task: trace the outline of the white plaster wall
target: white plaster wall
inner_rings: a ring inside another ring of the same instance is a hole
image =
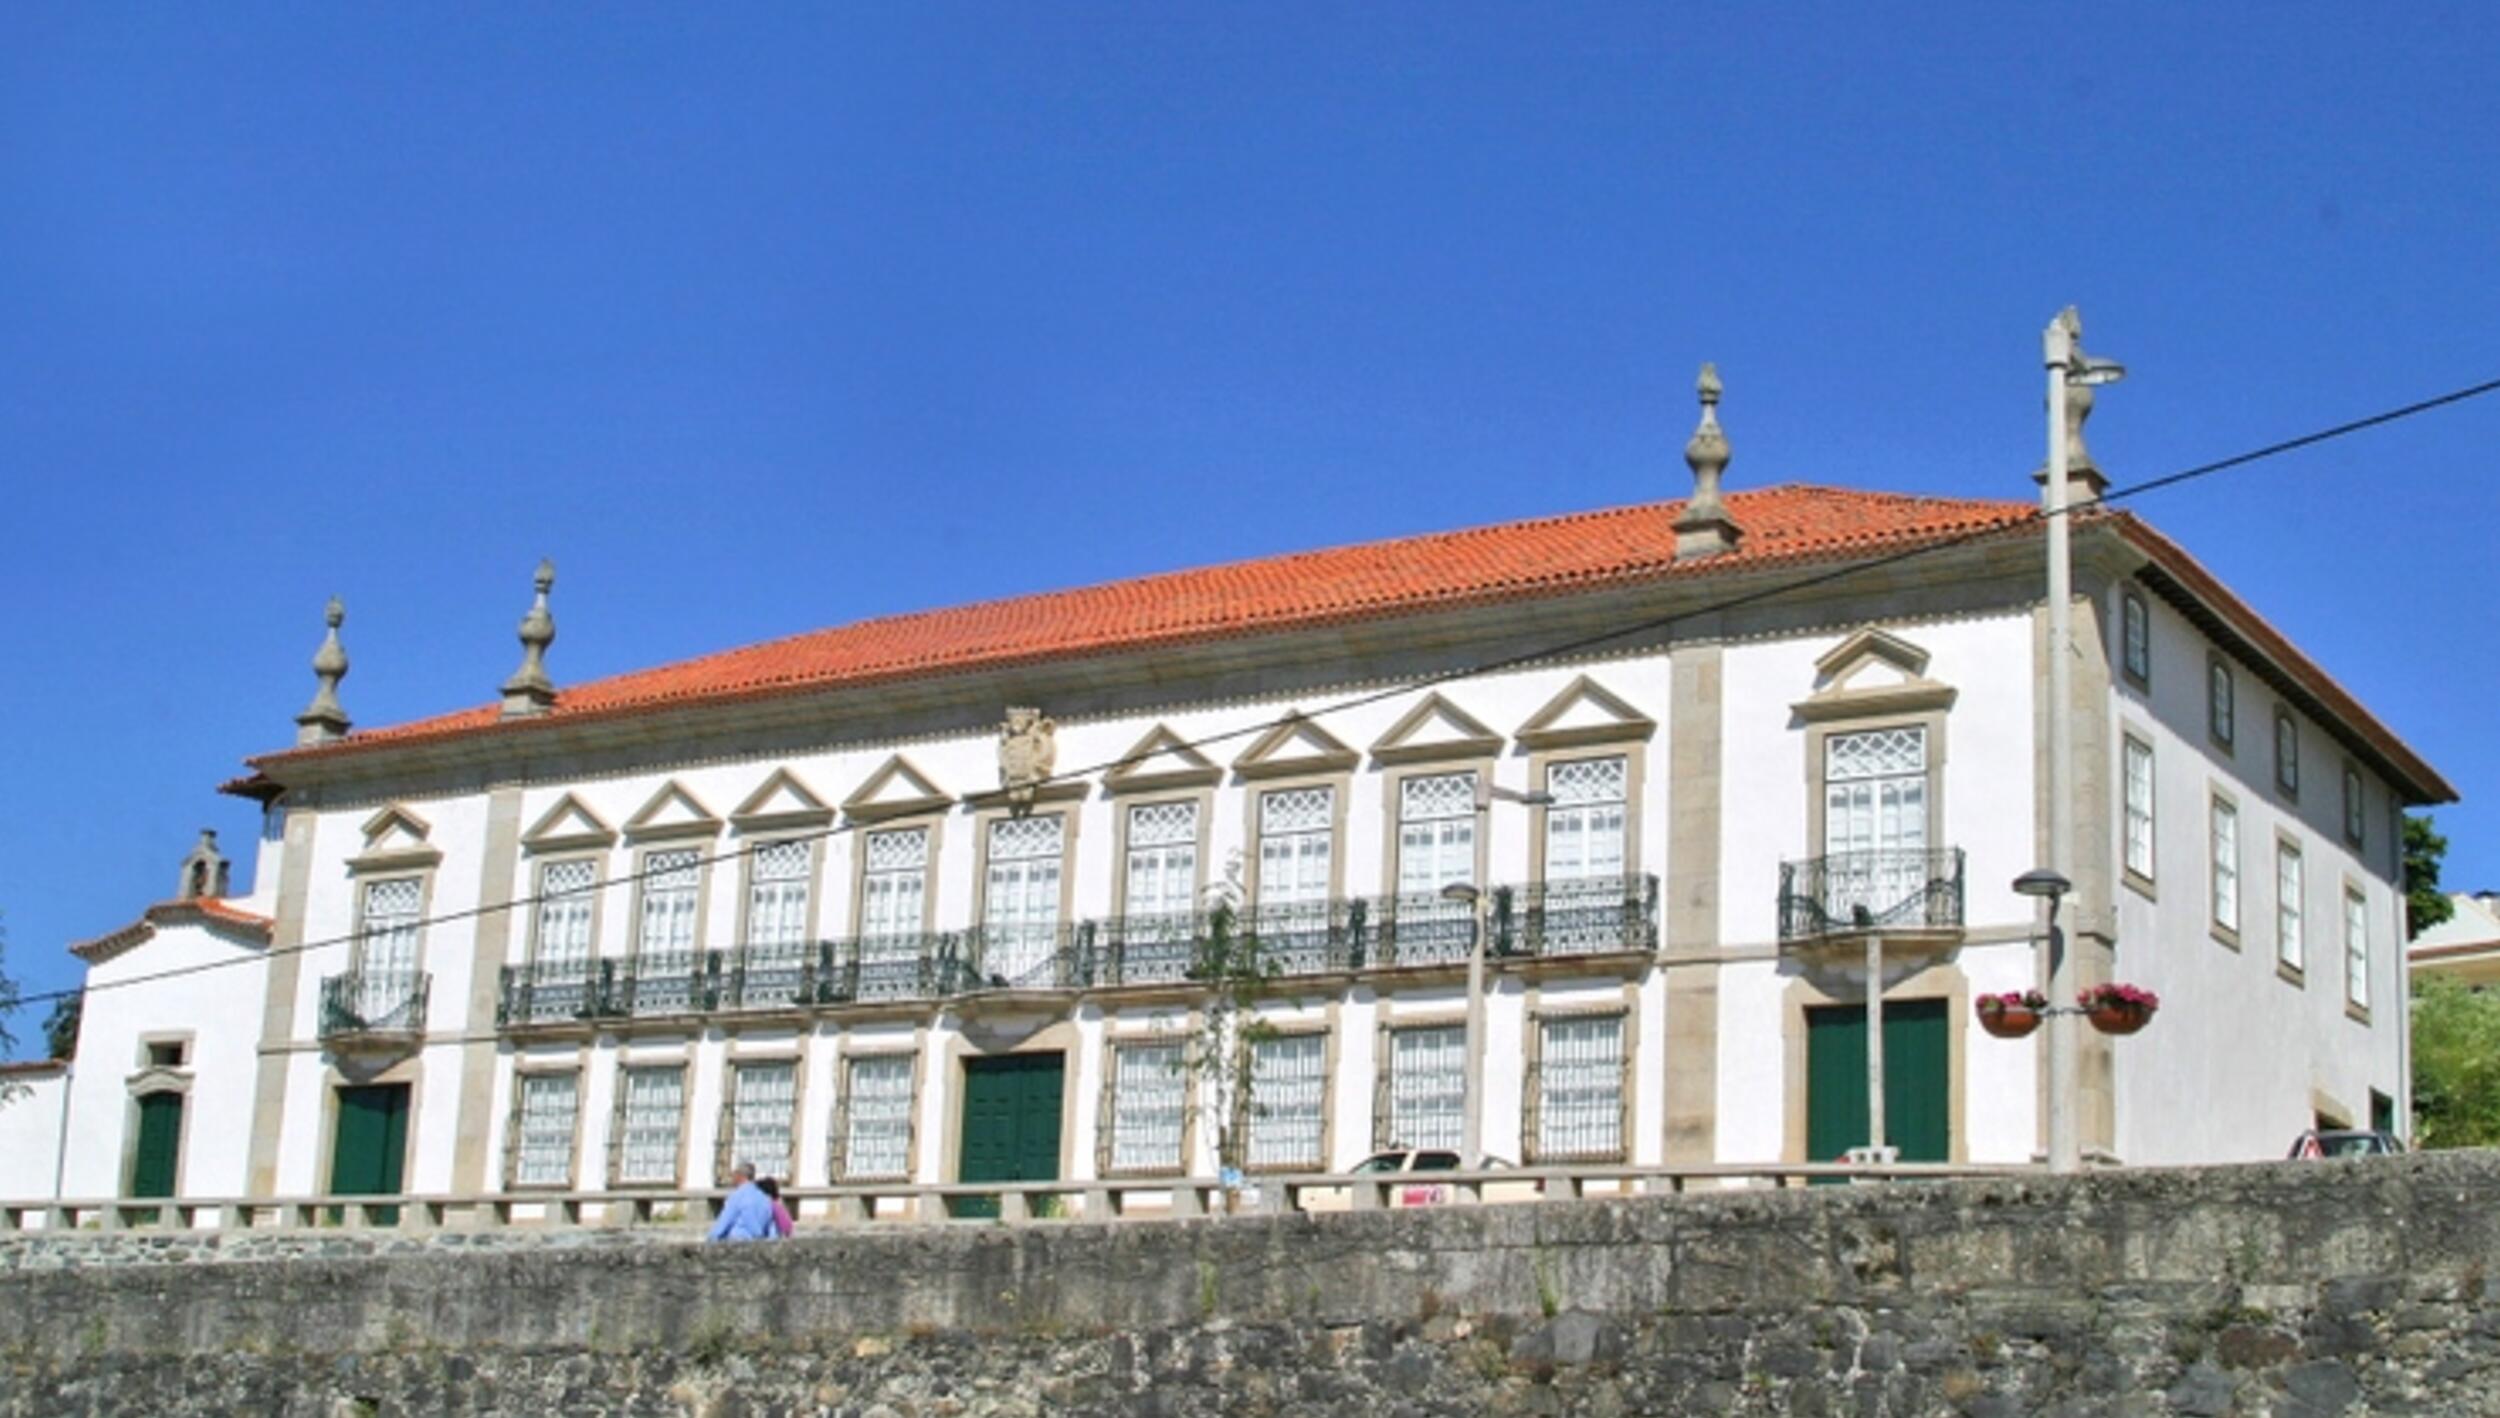
[[[181,1189],[192,1195],[239,1195],[244,1187],[266,958],[261,946],[238,942],[195,924],[159,926],[151,939],[90,970],[70,1102],[70,1158],[64,1185],[70,1196],[116,1196],[126,1181],[124,1154],[137,1118],[128,1083],[143,1063],[143,1034],[192,1034],[180,1174]],[[145,984],[122,984],[178,969],[196,972]]]
[[[2117,676],[2112,695],[2115,725],[2154,748],[2156,872],[2150,890],[2119,888],[2119,975],[2160,993],[2164,1007],[2147,1030],[2116,1043],[2120,1144],[2126,1161],[2150,1164],[2278,1158],[2312,1118],[2318,1097],[2334,1100],[2355,1125],[2368,1125],[2370,1090],[2404,1099],[2401,932],[2387,784],[2363,770],[2365,843],[2357,853],[2345,841],[2342,823],[2343,748],[2295,710],[2302,767],[2296,801],[2274,784],[2273,727],[2278,697],[2241,662],[2232,662],[2237,712],[2233,747],[2216,745],[2206,728],[2208,639],[2164,602],[2148,594],[2152,659],[2149,688]],[[2210,929],[2208,802],[2217,788],[2230,794],[2239,812],[2240,923],[2236,950]],[[2277,967],[2277,836],[2297,841],[2303,856],[2305,968],[2295,980]],[[2346,883],[2361,887],[2368,905],[2371,1010],[2366,1021],[2349,1017],[2344,1004],[2342,901]],[[2124,862],[2121,739],[2112,732],[2113,862]]]
[[[52,1197],[59,1179],[55,1166],[62,1155],[64,1110],[69,1094],[69,1070],[61,1068],[37,1072],[32,1070],[9,1075],[8,1083],[24,1090],[0,1106],[0,1198],[23,1200]]]

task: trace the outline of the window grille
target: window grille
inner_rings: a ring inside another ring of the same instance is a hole
[[[685,1070],[680,1066],[630,1067],[623,1071],[618,1132],[621,1139],[615,1178],[621,1184],[676,1184],[679,1173]]]
[[[2305,949],[2303,921],[2304,867],[2301,851],[2288,843],[2278,843],[2276,895],[2278,954],[2280,962],[2296,970],[2305,965]]]
[[[1390,1078],[1388,1114],[1384,1147],[1455,1149],[1463,1144],[1466,1082],[1463,1027],[1392,1028],[1386,1064]]]
[[[2365,1010],[2370,1004],[2369,971],[2370,967],[2366,901],[2360,892],[2348,890],[2344,900],[2344,923],[2347,1002]]]
[[[759,1175],[787,1179],[791,1160],[796,1093],[795,1065],[786,1062],[734,1065],[729,1125],[725,1130],[729,1153],[722,1171],[739,1161],[753,1162]]]
[[[1247,1162],[1250,1167],[1277,1169],[1314,1169],[1321,1165],[1324,1121],[1326,1035],[1313,1032],[1258,1040],[1251,1044]]]
[[[1052,814],[994,820],[990,826],[985,903],[983,971],[1011,985],[1051,981],[1056,928],[1059,918],[1065,818]]]
[[[356,1009],[359,1016],[368,1026],[383,1027],[399,1022],[411,1004],[419,953],[421,882],[417,877],[401,877],[367,882],[364,892]]]
[[[564,1186],[571,1180],[577,1074],[570,1073],[520,1074],[518,1103],[520,1118],[514,1181],[520,1185]]]
[[[1184,1048],[1179,1044],[1127,1044],[1114,1049],[1114,1084],[1110,1117],[1111,1141],[1110,1167],[1115,1172],[1169,1171],[1182,1167],[1187,1084]]]
[[[2239,864],[2236,807],[2218,798],[2212,801],[2210,822],[2211,886],[2211,917],[2214,925],[2228,931],[2236,931],[2239,925]]]
[[[908,1176],[914,1060],[908,1053],[858,1055],[848,1060],[843,1116],[834,1132],[842,1151],[832,1170],[846,1178],[896,1178]]]
[[[1624,1080],[1623,1018],[1620,1014],[1546,1019],[1540,1023],[1537,1089],[1536,1155],[1539,1160],[1616,1158],[1622,1155]]]
[[[2154,787],[2153,750],[2147,745],[2129,736],[2124,742],[2125,867],[2147,881],[2153,880],[2155,869],[2154,832]]]

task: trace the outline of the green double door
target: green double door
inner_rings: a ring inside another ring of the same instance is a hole
[[[1943,999],[1887,1001],[1884,1007],[1884,1052],[1886,1140],[1906,1163],[1951,1160],[1948,1015]],[[1869,1141],[1866,1014],[1861,1005],[1810,1008],[1807,1012],[1808,1042],[1807,1161],[1832,1162]]]
[[[410,1092],[407,1084],[340,1087],[329,1191],[341,1196],[398,1194],[403,1189]],[[394,1208],[376,1216],[377,1224],[390,1225],[397,1220]]]
[[[1065,1063],[1063,1053],[1038,1053],[966,1060],[959,1175],[963,1182],[1057,1180],[1059,1171]],[[958,1216],[997,1216],[1000,1207],[994,1196],[957,1199],[952,1210]]]
[[[185,1097],[177,1093],[154,1093],[138,1097],[138,1128],[127,1195],[134,1198],[173,1197],[176,1190]],[[157,1219],[154,1210],[138,1214],[143,1222]]]

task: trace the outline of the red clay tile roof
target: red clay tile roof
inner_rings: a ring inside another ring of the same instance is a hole
[[[94,964],[106,961],[153,936],[156,926],[200,922],[237,929],[268,944],[274,928],[274,918],[236,908],[221,898],[202,898],[162,902],[148,907],[139,920],[107,934],[69,945],[70,952]]]
[[[1244,561],[1074,589],[859,622],[562,688],[554,709],[520,726],[1012,665],[1312,627],[1492,601],[1576,592],[1682,575],[1713,573],[1883,550],[2026,522],[2035,510],[2029,502],[1924,497],[1816,486],[1787,486],[1728,494],[1727,510],[1744,532],[1737,552],[1677,565],[1672,524],[1682,503],[1652,503]],[[494,705],[357,733],[336,743],[254,757],[254,767],[507,727]]]

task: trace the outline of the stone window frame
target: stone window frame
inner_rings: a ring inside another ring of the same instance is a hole
[[[2158,814],[2159,794],[2159,757],[2151,738],[2122,725],[2119,785],[2121,801],[2119,855],[2122,877],[2126,884],[2149,900],[2158,900],[2158,856],[2161,837]],[[2146,766],[2146,788],[2145,817],[2148,871],[2138,872],[2128,859],[2126,833],[2131,806],[2127,799],[2129,791],[2128,755],[2130,748],[2142,750]]]
[[[2376,964],[2370,936],[2370,913],[2366,888],[2358,879],[2347,873],[2343,878],[2339,904],[2343,912],[2339,925],[2344,981],[2342,988],[2343,1007],[2347,1017],[2366,1025],[2371,1022],[2372,1012],[2370,969]],[[2360,964],[2360,998],[2355,998],[2354,985],[2356,978],[2353,967],[2356,954]],[[2360,925],[2359,947],[2356,952],[2353,927],[2356,918]]]
[[[742,833],[737,850],[739,889],[734,949],[743,951],[752,939],[757,854],[766,848],[803,841],[809,850],[806,874],[807,900],[801,940],[811,942],[821,938],[819,924],[823,907],[823,883],[827,832],[822,828],[791,830],[786,828]]]
[[[2207,681],[2206,730],[2210,743],[2223,750],[2227,759],[2236,752],[2236,677],[2226,657],[2217,649],[2208,652]]]
[[[1927,851],[1949,850],[1952,839],[1946,827],[1944,781],[1947,753],[1948,707],[1909,713],[1875,713],[1811,722],[1805,727],[1808,857],[1828,857],[1828,741],[1833,737],[1903,728],[1918,728],[1924,730]]]
[[[1078,848],[1082,816],[1081,804],[1075,796],[1047,794],[1026,811],[1016,811],[999,798],[991,805],[976,808],[971,815],[975,858],[972,882],[972,928],[979,933],[987,931],[992,837],[997,824],[1012,819],[1057,815],[1062,821],[1059,860],[1059,895],[1053,932],[1062,936],[1076,919]],[[1086,789],[1080,783],[1071,785],[1080,797]]]
[[[2216,784],[2209,785],[2207,830],[2205,840],[2207,863],[2207,927],[2212,938],[2234,950],[2241,949],[2241,934],[2246,922],[2245,819],[2236,796]],[[2219,917],[2221,865],[2213,853],[2218,824],[2226,814],[2231,822],[2231,870],[2233,919],[2227,923]]]
[[[1328,788],[1331,792],[1331,844],[1329,886],[1325,899],[1332,902],[1344,899],[1349,852],[1348,829],[1354,771],[1348,767],[1252,779],[1243,793],[1245,840],[1243,870],[1244,910],[1257,911],[1262,884],[1263,837],[1260,828],[1261,806],[1267,794],[1309,788]]]
[[[692,869],[695,874],[692,928],[688,950],[698,962],[705,956],[711,902],[712,866],[717,859],[715,829],[637,841],[633,847],[632,869],[634,882],[623,958],[638,962],[644,954],[645,903],[654,871],[651,858],[661,854],[688,851],[695,853]]]
[[[1400,881],[1403,860],[1403,789],[1409,780],[1472,774],[1471,800],[1492,782],[1497,757],[1469,750],[1444,757],[1403,758],[1380,773],[1381,897],[1392,903],[1401,896]],[[1470,884],[1480,891],[1490,891],[1490,812],[1471,808],[1472,862]]]
[[[922,870],[922,917],[918,932],[924,937],[934,934],[941,860],[946,838],[947,809],[941,807],[886,816],[861,817],[854,812],[845,826],[857,840],[853,844],[849,874],[850,898],[847,907],[848,936],[856,940],[866,936],[865,915],[869,869],[867,838],[883,832],[922,830],[928,835],[926,853]]]
[[[585,957],[588,971],[595,981],[599,962],[603,958],[604,924],[603,904],[607,895],[609,851],[604,848],[570,849],[535,853],[524,847],[525,859],[530,865],[530,907],[525,928],[522,932],[523,964],[534,964],[542,959],[541,938],[547,901],[546,874],[550,868],[586,861],[591,867],[591,882],[585,889],[590,905]]]
[[[827,1177],[832,1184],[909,1181],[914,1177],[920,1137],[921,1112],[925,1101],[926,1052],[916,1030],[910,1044],[882,1043],[874,1047],[842,1050],[835,1062],[835,1087],[827,1134]],[[903,1057],[909,1062],[909,1087],[902,1171],[893,1173],[855,1173],[849,1169],[849,1116],[855,1066],[866,1059],[881,1062]]]
[[[607,1186],[614,1190],[644,1189],[673,1190],[684,1187],[692,1132],[688,1125],[693,1115],[694,1069],[687,1057],[637,1059],[620,1054],[612,1071],[614,1094],[607,1140]],[[629,1094],[628,1077],[635,1072],[677,1072],[680,1077],[678,1135],[671,1175],[664,1179],[622,1179],[626,1144],[626,1128]]]
[[[1625,760],[1624,838],[1623,847],[1624,870],[1627,880],[1644,872],[1642,825],[1648,746],[1647,737],[1628,734],[1611,741],[1588,742],[1568,747],[1531,750],[1528,756],[1529,780],[1535,790],[1550,792],[1552,769],[1572,763],[1617,758]],[[1540,885],[1548,882],[1549,817],[1553,804],[1532,805],[1529,826],[1529,880]]]
[[[1095,1120],[1095,1176],[1107,1179],[1188,1176],[1197,1153],[1202,1119],[1201,1092],[1206,1083],[1199,1065],[1191,1057],[1191,1043],[1204,1023],[1194,1009],[1186,1018],[1183,1030],[1163,1033],[1151,1029],[1116,1032],[1106,1028],[1098,1052],[1100,1083]],[[1123,1048],[1178,1048],[1182,1056],[1182,1115],[1178,1152],[1168,1165],[1123,1168],[1115,1165],[1118,1057]]]
[[[135,1042],[135,1070],[124,1079],[124,1120],[117,1190],[127,1195],[134,1180],[143,1097],[171,1094],[182,1099],[182,1117],[178,1128],[172,1196],[187,1196],[191,1145],[196,1121],[190,1103],[195,1080],[196,1036],[192,1030],[143,1030]],[[181,1062],[172,1066],[151,1061],[152,1048],[170,1043],[182,1049]]]
[[[437,873],[433,865],[417,867],[400,860],[396,854],[366,875],[355,861],[348,864],[353,888],[353,930],[349,945],[348,971],[361,977],[366,968],[369,938],[366,907],[368,893],[373,886],[393,880],[413,879],[418,882],[414,940],[410,954],[410,972],[424,984],[430,1017],[432,981],[427,967],[428,927],[432,914],[432,897]]]
[[[2305,987],[2307,956],[2307,857],[2301,841],[2292,833],[2278,828],[2274,835],[2276,850],[2272,889],[2275,919],[2275,963],[2278,976],[2292,984]],[[2283,890],[2283,869],[2286,858],[2298,864],[2299,897],[2291,903],[2289,915],[2296,933],[2288,942],[2284,928],[2286,913]],[[2297,947],[2287,955],[2287,943]]]
[[[1194,806],[1196,823],[1195,868],[1191,896],[1193,910],[1206,893],[1216,795],[1212,787],[1170,791],[1137,790],[1129,793],[1115,787],[1109,790],[1112,796],[1114,849],[1112,857],[1111,918],[1122,921],[1128,914],[1129,842],[1132,810],[1185,802]]]
[[[1256,1040],[1244,1036],[1237,1041],[1239,1098],[1233,1122],[1238,1133],[1244,1173],[1252,1175],[1283,1175],[1327,1171],[1335,1154],[1336,1126],[1336,1084],[1340,1066],[1339,1037],[1332,1004],[1328,1018],[1267,1026]],[[1254,1048],[1257,1043],[1315,1036],[1324,1038],[1320,1076],[1320,1129],[1317,1158],[1309,1165],[1254,1164],[1248,1160],[1251,1131],[1254,1125]]]
[[[2131,585],[2121,590],[2121,672],[2126,680],[2141,690],[2149,690],[2151,665],[2151,630],[2149,608],[2142,594]]]
[[[580,1178],[585,1146],[584,1124],[588,1097],[588,1068],[585,1056],[577,1055],[560,1061],[517,1058],[511,1076],[502,1153],[502,1192],[513,1194],[572,1191]],[[573,1116],[570,1124],[564,1177],[558,1181],[522,1182],[519,1177],[522,1125],[528,1079],[570,1077],[574,1085]]]
[[[1872,624],[1847,637],[1813,663],[1818,686],[1789,709],[1805,727],[1805,775],[1807,791],[1807,858],[1828,857],[1828,740],[1833,736],[1915,727],[1924,730],[1928,851],[1948,850],[1952,841],[1946,816],[1945,772],[1949,757],[1948,721],[1959,692],[1952,684],[1927,678],[1928,651]],[[1886,662],[1905,677],[1902,683],[1858,689],[1846,687],[1859,665],[1878,660]]]
[[[735,1123],[738,1106],[738,1083],[741,1072],[749,1068],[787,1066],[792,1072],[792,1102],[788,1125],[789,1134],[788,1153],[779,1172],[768,1172],[759,1161],[759,1175],[777,1175],[786,1186],[795,1183],[803,1131],[801,1123],[806,1111],[807,1071],[795,1045],[784,1045],[767,1052],[727,1056],[721,1066],[722,1089],[713,1142],[716,1180],[725,1186],[731,1166],[741,1159],[731,1155],[735,1144]]]
[[[406,1087],[408,1128],[403,1158],[402,1195],[414,1191],[410,1184],[419,1155],[420,1121],[425,1115],[426,1089],[423,1051],[401,1057],[379,1071],[350,1073],[332,1056],[320,1079],[321,1100],[316,1163],[320,1195],[333,1195],[337,1132],[341,1112],[339,1096],[344,1089],[367,1087]],[[488,1142],[500,1136],[490,1120],[488,1127]],[[499,1070],[501,1078],[508,1078],[512,1070]]]
[[[1461,1035],[1461,1078],[1460,1101],[1462,1124],[1471,1101],[1466,1092],[1465,1015],[1420,1014],[1392,1016],[1384,1009],[1375,1030],[1372,1151],[1379,1152],[1406,1145],[1390,1135],[1394,1083],[1395,1037],[1399,1033],[1457,1030]]]
[[[1545,1005],[1541,991],[1530,1000],[1526,1011],[1518,1144],[1522,1166],[1544,1165],[1538,1144],[1543,1112],[1542,1101],[1544,1036],[1546,1023],[1593,1018],[1615,1018],[1619,1024],[1619,1044],[1617,1149],[1611,1156],[1575,1154],[1552,1160],[1558,1164],[1630,1162],[1636,1146],[1640,1010],[1632,992],[1636,987],[1627,983],[1623,996],[1572,1000]]]
[[[2273,717],[2274,787],[2286,801],[2297,802],[2300,794],[2299,730],[2296,718],[2287,706],[2277,705]]]

